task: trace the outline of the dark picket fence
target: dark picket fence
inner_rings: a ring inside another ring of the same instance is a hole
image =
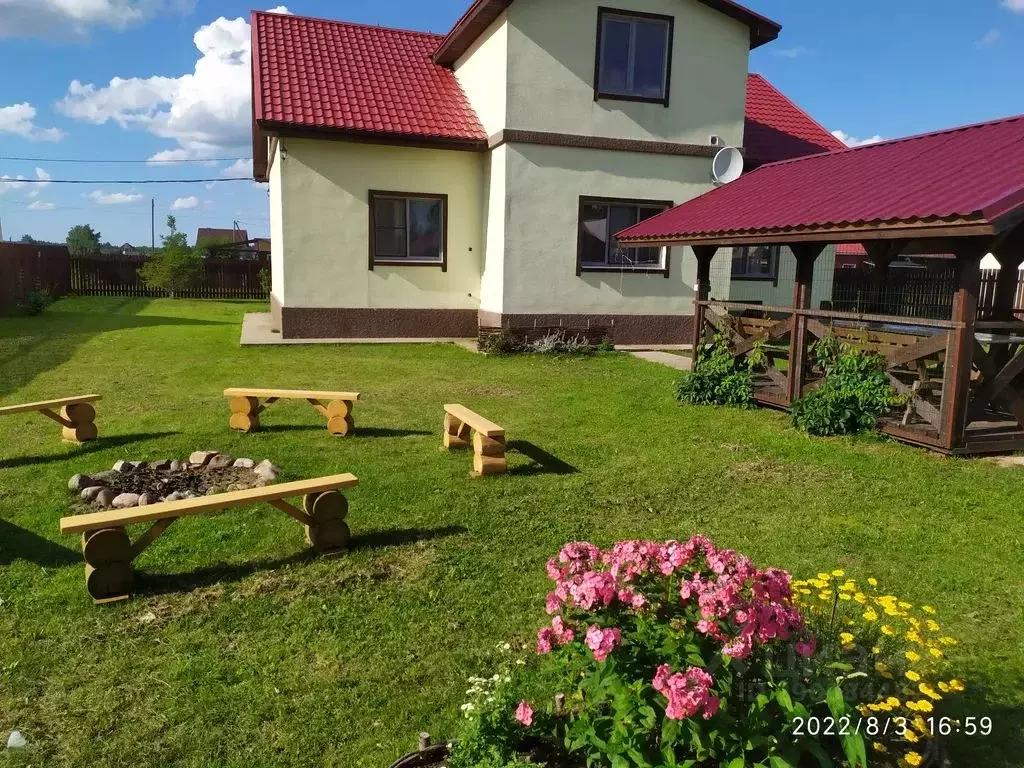
[[[71,257],[71,290],[77,294],[96,296],[158,297],[166,296],[166,292],[149,288],[142,281],[139,271],[149,257],[122,256],[113,258]],[[176,293],[179,298],[265,300],[269,298],[260,275],[265,270],[269,276],[270,258],[246,259],[222,259],[210,258],[203,260],[203,273],[198,285],[194,288]]]
[[[68,267],[69,253],[65,246],[45,244],[31,244],[0,242],[0,313],[15,312],[27,294],[36,291],[46,291],[54,298],[60,298],[70,290],[70,276]]]

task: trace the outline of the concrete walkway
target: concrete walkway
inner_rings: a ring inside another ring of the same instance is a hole
[[[688,371],[691,367],[691,358],[686,356],[658,351],[637,351],[629,353],[636,357],[643,360],[668,366],[677,370]]]
[[[273,331],[270,313],[247,313],[243,319],[240,342],[241,346],[290,345],[335,344],[385,344],[460,343],[464,345],[468,342],[475,348],[476,339],[463,340],[448,338],[381,338],[377,339],[359,338],[303,339],[283,339],[280,333]]]

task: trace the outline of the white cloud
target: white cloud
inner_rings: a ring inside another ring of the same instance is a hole
[[[37,197],[41,194],[42,190],[50,185],[52,177],[48,172],[41,168],[37,167],[35,171],[38,182],[31,185],[32,189],[29,193],[29,197]]]
[[[197,208],[200,204],[199,198],[193,196],[188,196],[190,197],[179,198],[174,201],[171,206],[171,210],[177,211],[182,210],[188,210]]]
[[[50,211],[56,209],[56,205],[51,202],[36,200],[28,206],[29,210],[38,211]]]
[[[885,140],[881,135],[875,135],[865,139],[859,139],[841,130],[834,130],[831,134],[850,147],[857,147],[877,143]]]
[[[195,7],[195,0],[0,0],[0,37],[36,37],[49,39],[85,35],[92,28],[105,27],[119,30],[144,21],[160,11],[188,13]]]
[[[74,118],[97,124],[113,121],[125,129],[138,128],[160,137],[176,141],[178,146],[152,155],[150,162],[209,158],[225,151],[245,151],[251,144],[250,24],[243,18],[229,19],[221,17],[197,30],[192,40],[200,54],[192,73],[174,77],[156,75],[146,78],[114,78],[105,86],[72,81],[65,96],[57,105],[62,112]],[[273,12],[288,13],[288,9],[280,5]]]
[[[772,53],[775,55],[780,57],[794,59],[803,57],[810,54],[812,52],[805,47],[801,46],[794,46],[796,47],[773,49]]]
[[[1001,37],[1001,33],[999,29],[993,28],[987,31],[981,38],[977,40],[975,44],[977,48],[981,49],[989,47],[999,41]],[[1024,8],[1024,0],[1021,0],[1021,7]]]
[[[1024,13],[1024,0],[1003,0],[1002,6],[1014,12]]]
[[[33,141],[59,141],[65,137],[65,133],[56,128],[41,128],[34,123],[38,111],[31,103],[21,103],[0,108],[0,133],[9,133]],[[3,8],[4,0],[0,0],[0,8]],[[2,28],[2,20],[0,20],[0,28]]]
[[[94,202],[101,205],[119,205],[136,203],[143,200],[145,196],[137,193],[120,193],[122,192],[107,193],[101,190],[95,190],[87,195]]]
[[[28,186],[24,176],[19,174],[16,178],[5,174],[0,176],[0,197],[8,193]]]
[[[223,170],[222,175],[228,178],[251,178],[253,175],[253,163],[251,159],[249,160],[238,160]]]

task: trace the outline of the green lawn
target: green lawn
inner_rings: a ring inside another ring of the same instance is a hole
[[[451,345],[239,348],[243,304],[160,300],[72,299],[59,302],[40,318],[0,318],[0,405],[96,391],[102,441],[82,448],[59,443],[57,425],[33,415],[0,417],[0,733],[19,727],[35,748],[20,755],[0,753],[0,764],[63,766],[383,766],[414,745],[417,731],[452,734],[468,675],[483,671],[498,640],[531,637],[543,618],[544,562],[567,540],[586,538],[605,545],[622,537],[684,538],[701,531],[721,543],[802,575],[840,566],[858,580],[873,575],[900,596],[937,605],[944,625],[963,640],[955,659],[969,685],[962,712],[994,718],[996,736],[953,743],[961,765],[1020,765],[1024,747],[1024,580],[1021,573],[1024,505],[1020,472],[977,461],[946,459],[882,440],[812,440],[791,430],[783,413],[682,408],[671,397],[674,370],[617,354],[588,359],[486,358]],[[286,480],[351,471],[362,484],[349,494],[355,547],[347,557],[320,561],[307,555],[300,526],[267,506],[182,521],[139,559],[139,591],[129,603],[99,609],[86,596],[76,539],[59,535],[58,520],[72,509],[68,476],[107,468],[119,459],[183,458],[198,448],[278,462]],[[359,389],[356,437],[331,439],[312,408],[284,402],[266,414],[264,432],[246,436],[229,431],[224,386]],[[469,479],[470,456],[439,452],[442,402],[462,401],[508,429],[510,474],[498,478]]]

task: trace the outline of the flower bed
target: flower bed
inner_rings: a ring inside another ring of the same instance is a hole
[[[556,767],[756,766],[852,765],[914,766],[923,765],[935,752],[933,720],[945,697],[963,689],[962,682],[948,677],[944,649],[956,642],[942,633],[926,606],[918,616],[909,604],[871,589],[862,591],[840,571],[799,582],[778,568],[758,568],[747,558],[698,536],[686,542],[625,541],[605,551],[587,543],[569,543],[547,567],[555,587],[545,600],[550,622],[539,630],[532,660],[505,661],[496,676],[472,679],[464,711],[467,723],[447,763],[452,768],[515,768],[528,762]]]

